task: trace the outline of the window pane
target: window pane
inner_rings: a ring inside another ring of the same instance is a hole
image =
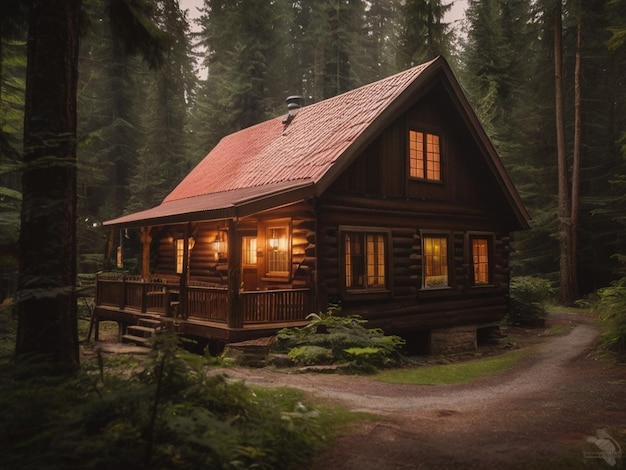
[[[440,152],[439,137],[431,134],[427,134],[427,145],[426,158],[427,162],[426,166],[427,170],[426,178],[434,180],[440,180]]]
[[[384,258],[385,260],[384,238],[382,234],[372,234],[367,236],[367,264],[368,276],[367,283],[368,287],[385,287],[385,267]]]
[[[488,239],[473,239],[472,242],[473,270],[474,268],[474,283],[479,284],[484,284],[489,282],[489,270],[488,247]]]
[[[363,243],[363,234],[357,233],[346,233],[346,248],[346,287],[351,288],[365,288],[365,272],[364,268],[365,262],[365,253]]]
[[[257,261],[257,242],[256,237],[246,236],[242,237],[243,265],[256,265]]]
[[[424,287],[430,288],[435,287],[441,287],[448,286],[448,273],[447,250],[447,238],[443,237],[425,237],[423,242],[424,248],[423,256],[424,262]]]
[[[181,274],[183,271],[184,249],[184,240],[182,239],[176,239],[175,249],[176,251],[176,273]]]
[[[409,130],[409,171],[410,177],[441,181],[441,152],[440,139],[438,135]]]
[[[411,130],[409,133],[409,150],[410,172],[410,177],[424,178],[424,152],[423,154],[424,137],[423,133]]]
[[[288,231],[286,227],[271,227],[267,229],[267,269],[268,273],[290,273],[289,264],[288,241],[287,237]]]
[[[386,285],[385,277],[386,273],[385,266],[385,234],[359,232],[346,232],[344,235],[345,247],[345,287],[352,290],[359,289],[366,291],[369,289],[383,289]]]

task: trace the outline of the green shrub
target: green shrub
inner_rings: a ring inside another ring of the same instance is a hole
[[[622,354],[626,354],[626,277],[617,280],[609,287],[598,290],[599,302],[597,308],[599,312],[599,316],[603,323],[603,332],[600,338],[600,344],[603,349],[613,351]]]
[[[331,306],[325,313],[311,314],[307,317],[310,321],[306,326],[298,328],[286,328],[278,331],[275,349],[282,352],[289,352],[289,356],[298,364],[328,364],[330,355],[330,363],[339,364],[350,364],[363,371],[369,371],[374,367],[379,367],[398,362],[401,358],[400,350],[405,343],[403,339],[397,336],[385,335],[382,330],[365,328],[366,321],[358,316],[344,316],[334,315],[342,310],[336,306]]]
[[[331,364],[334,360],[333,353],[330,349],[320,346],[304,345],[295,347],[288,352],[288,357],[297,364],[304,365],[308,365]]]
[[[554,291],[549,281],[545,279],[529,276],[513,277],[510,282],[510,307],[505,320],[508,324],[531,324],[546,316],[546,311],[544,303],[554,295]]]

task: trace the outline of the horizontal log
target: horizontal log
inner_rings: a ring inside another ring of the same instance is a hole
[[[394,246],[392,252],[394,258],[408,258],[411,253],[411,250],[410,250],[405,247],[398,247]]]
[[[407,268],[401,267],[394,267],[393,271],[394,279],[399,278],[404,276],[408,278],[412,273],[412,271]]]
[[[407,257],[409,256],[405,257],[394,257],[393,262],[394,266],[404,267],[408,267],[407,268],[411,265],[412,261],[412,260]]]
[[[391,228],[393,238],[405,238],[412,239],[416,232],[415,228],[409,227],[392,227],[392,230]]]
[[[417,294],[417,288],[413,286],[394,285],[394,289],[393,290],[394,296],[413,296]]]
[[[401,276],[394,276],[394,287],[399,286],[412,286],[416,287],[418,285],[417,284],[414,278],[413,280],[410,275],[405,275]]]

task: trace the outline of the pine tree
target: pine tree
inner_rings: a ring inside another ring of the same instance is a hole
[[[26,18],[18,0],[12,0],[3,4],[3,12],[0,18],[0,303],[15,293],[18,263],[17,252],[20,218],[21,187],[19,170],[22,157],[23,113],[26,70]]]
[[[161,68],[144,76],[142,88],[146,90],[144,105],[151,112],[143,114],[142,125],[145,135],[145,139],[134,166],[129,182],[130,199],[126,207],[127,212],[138,211],[158,204],[185,175],[190,169],[188,140],[186,132],[187,106],[193,95],[196,80],[193,68],[188,20],[180,8],[177,0],[162,0],[157,5],[157,10],[154,22],[173,39],[164,57]]]
[[[261,121],[269,117],[268,110],[275,108],[268,93],[271,83],[281,82],[281,78],[270,73],[281,35],[279,25],[281,24],[282,2],[268,3],[260,0],[248,2],[231,2],[219,0],[205,0],[202,16],[199,21],[202,30],[199,34],[199,44],[207,50],[202,64],[208,71],[208,77],[198,87],[195,106],[192,113],[191,129],[195,137],[195,147],[205,152],[211,149],[223,136]]]
[[[401,71],[394,57],[400,42],[401,19],[400,14],[403,3],[399,0],[382,0],[371,3],[366,11],[366,29],[368,36],[366,50],[367,60],[370,64],[372,76],[364,83],[368,83],[391,75]]]
[[[403,23],[397,60],[400,68],[405,69],[427,61],[439,56],[450,57],[452,36],[449,24],[443,22],[444,15],[450,10],[452,3],[445,4],[440,0],[407,0],[404,4],[402,9]]]
[[[22,180],[23,195],[19,246],[20,250],[20,262],[18,282],[18,327],[16,345],[16,357],[20,360],[30,358],[46,364],[55,364],[59,373],[76,370],[79,363],[75,282],[76,278],[76,103],[80,6],[80,0],[31,0],[29,4],[29,26],[27,84],[24,117],[24,168]]]
[[[24,168],[22,180],[23,195],[19,244],[20,262],[18,281],[18,323],[16,354],[18,360],[32,359],[51,367],[38,373],[56,374],[74,371],[79,364],[77,321],[76,286],[77,161],[76,156],[79,41],[82,24],[81,0],[31,0],[26,2],[29,13],[27,84],[24,117]],[[126,52],[141,51],[156,65],[160,56],[160,40],[146,28],[146,22],[137,23],[137,0],[131,5],[125,0],[111,0],[110,11],[117,25],[125,24],[130,29],[118,28],[118,33],[127,43]]]

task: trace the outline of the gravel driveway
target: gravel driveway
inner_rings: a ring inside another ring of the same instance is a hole
[[[227,369],[223,371],[234,379],[265,386],[289,386],[306,390],[321,399],[337,402],[352,410],[373,413],[378,418],[356,425],[348,434],[334,442],[309,468],[338,470],[462,468],[483,469],[508,468],[622,468],[624,458],[614,462],[593,443],[599,431],[610,437],[617,452],[626,447],[626,367],[597,358],[591,353],[598,331],[590,320],[577,316],[559,315],[548,319],[552,323],[567,323],[571,328],[567,334],[545,338],[538,347],[538,352],[502,375],[467,385],[426,386],[382,383],[370,377],[323,374],[290,374],[270,369]]]

